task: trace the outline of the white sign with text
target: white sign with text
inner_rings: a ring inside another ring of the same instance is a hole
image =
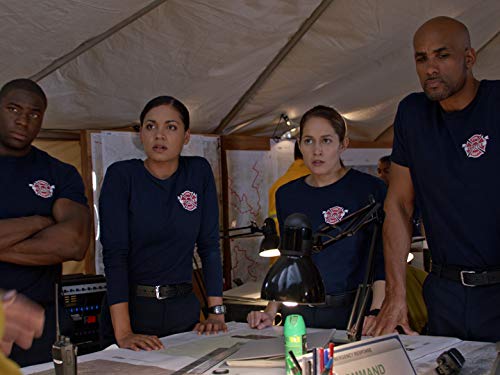
[[[397,334],[392,334],[362,341],[343,345],[335,348],[334,361],[334,372],[338,375],[411,375],[416,373],[406,352],[400,338]]]

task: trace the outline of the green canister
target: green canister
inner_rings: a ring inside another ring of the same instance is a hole
[[[294,369],[293,362],[290,356],[289,352],[292,351],[296,357],[306,354],[307,349],[306,344],[306,327],[302,316],[297,314],[293,314],[286,317],[284,327],[285,349],[286,375],[292,375],[297,373]]]

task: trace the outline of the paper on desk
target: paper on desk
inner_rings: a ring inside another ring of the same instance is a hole
[[[126,363],[120,363],[112,361],[98,359],[81,363],[78,364],[78,375],[92,375],[96,374],[117,375],[129,374],[140,375],[166,375],[173,374],[174,371],[152,366],[145,366]],[[55,375],[54,369],[33,373],[33,375]]]
[[[264,358],[283,356],[285,355],[284,342],[284,337],[276,337],[278,338],[255,341],[249,341],[242,346],[239,351],[229,357],[229,360],[244,360]],[[331,330],[312,333],[307,333],[307,344],[308,348],[319,347],[323,347],[331,337]]]
[[[101,354],[111,361],[146,366],[155,366],[163,369],[174,370],[181,368],[191,363],[195,360],[211,352],[217,348],[221,348],[230,347],[238,342],[245,342],[249,340],[243,337],[257,332],[251,329],[245,324],[237,324],[233,322],[228,324],[228,332],[215,335],[199,335],[195,332],[187,332],[165,337],[161,339],[165,346],[165,350],[149,351],[134,351],[126,349],[111,349],[107,350]],[[266,330],[266,335],[276,335],[273,330]],[[236,338],[232,336],[241,336]]]
[[[239,299],[248,300],[257,300],[261,298],[261,289],[262,283],[256,282],[247,282],[240,286],[223,292],[223,296],[227,298]]]
[[[400,335],[402,341],[409,357],[413,361],[431,353],[439,352],[438,354],[445,350],[454,346],[461,342],[461,340],[457,338],[448,337],[432,336],[423,336],[419,335],[415,336],[405,335]]]
[[[185,343],[181,345],[169,346],[162,350],[159,350],[158,353],[173,356],[185,356],[193,358],[198,358],[204,356],[209,353],[218,348],[228,348],[238,343],[244,343],[248,341],[248,339],[240,338],[234,338],[228,335],[218,336],[211,335],[202,337],[200,335],[198,340]]]

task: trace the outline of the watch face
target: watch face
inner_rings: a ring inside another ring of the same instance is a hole
[[[216,305],[218,306],[214,306],[211,308],[211,312],[215,314],[225,314],[226,312],[226,306],[224,305]]]

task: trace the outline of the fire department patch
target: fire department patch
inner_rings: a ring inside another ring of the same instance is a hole
[[[481,134],[476,134],[468,139],[466,143],[462,145],[466,153],[467,157],[474,158],[478,158],[483,155],[486,151],[487,142],[490,138],[488,136],[484,136]]]
[[[43,198],[49,198],[53,196],[53,190],[55,189],[55,185],[51,185],[47,182],[43,180],[38,180],[33,183],[29,185],[35,193],[37,195]]]
[[[348,211],[348,210],[343,208],[339,206],[334,206],[325,211],[322,212],[324,217],[325,222],[332,225],[335,224],[341,220],[345,215]]]
[[[197,194],[193,192],[187,190],[177,197],[179,201],[183,207],[184,208],[189,211],[194,211],[197,207]]]

